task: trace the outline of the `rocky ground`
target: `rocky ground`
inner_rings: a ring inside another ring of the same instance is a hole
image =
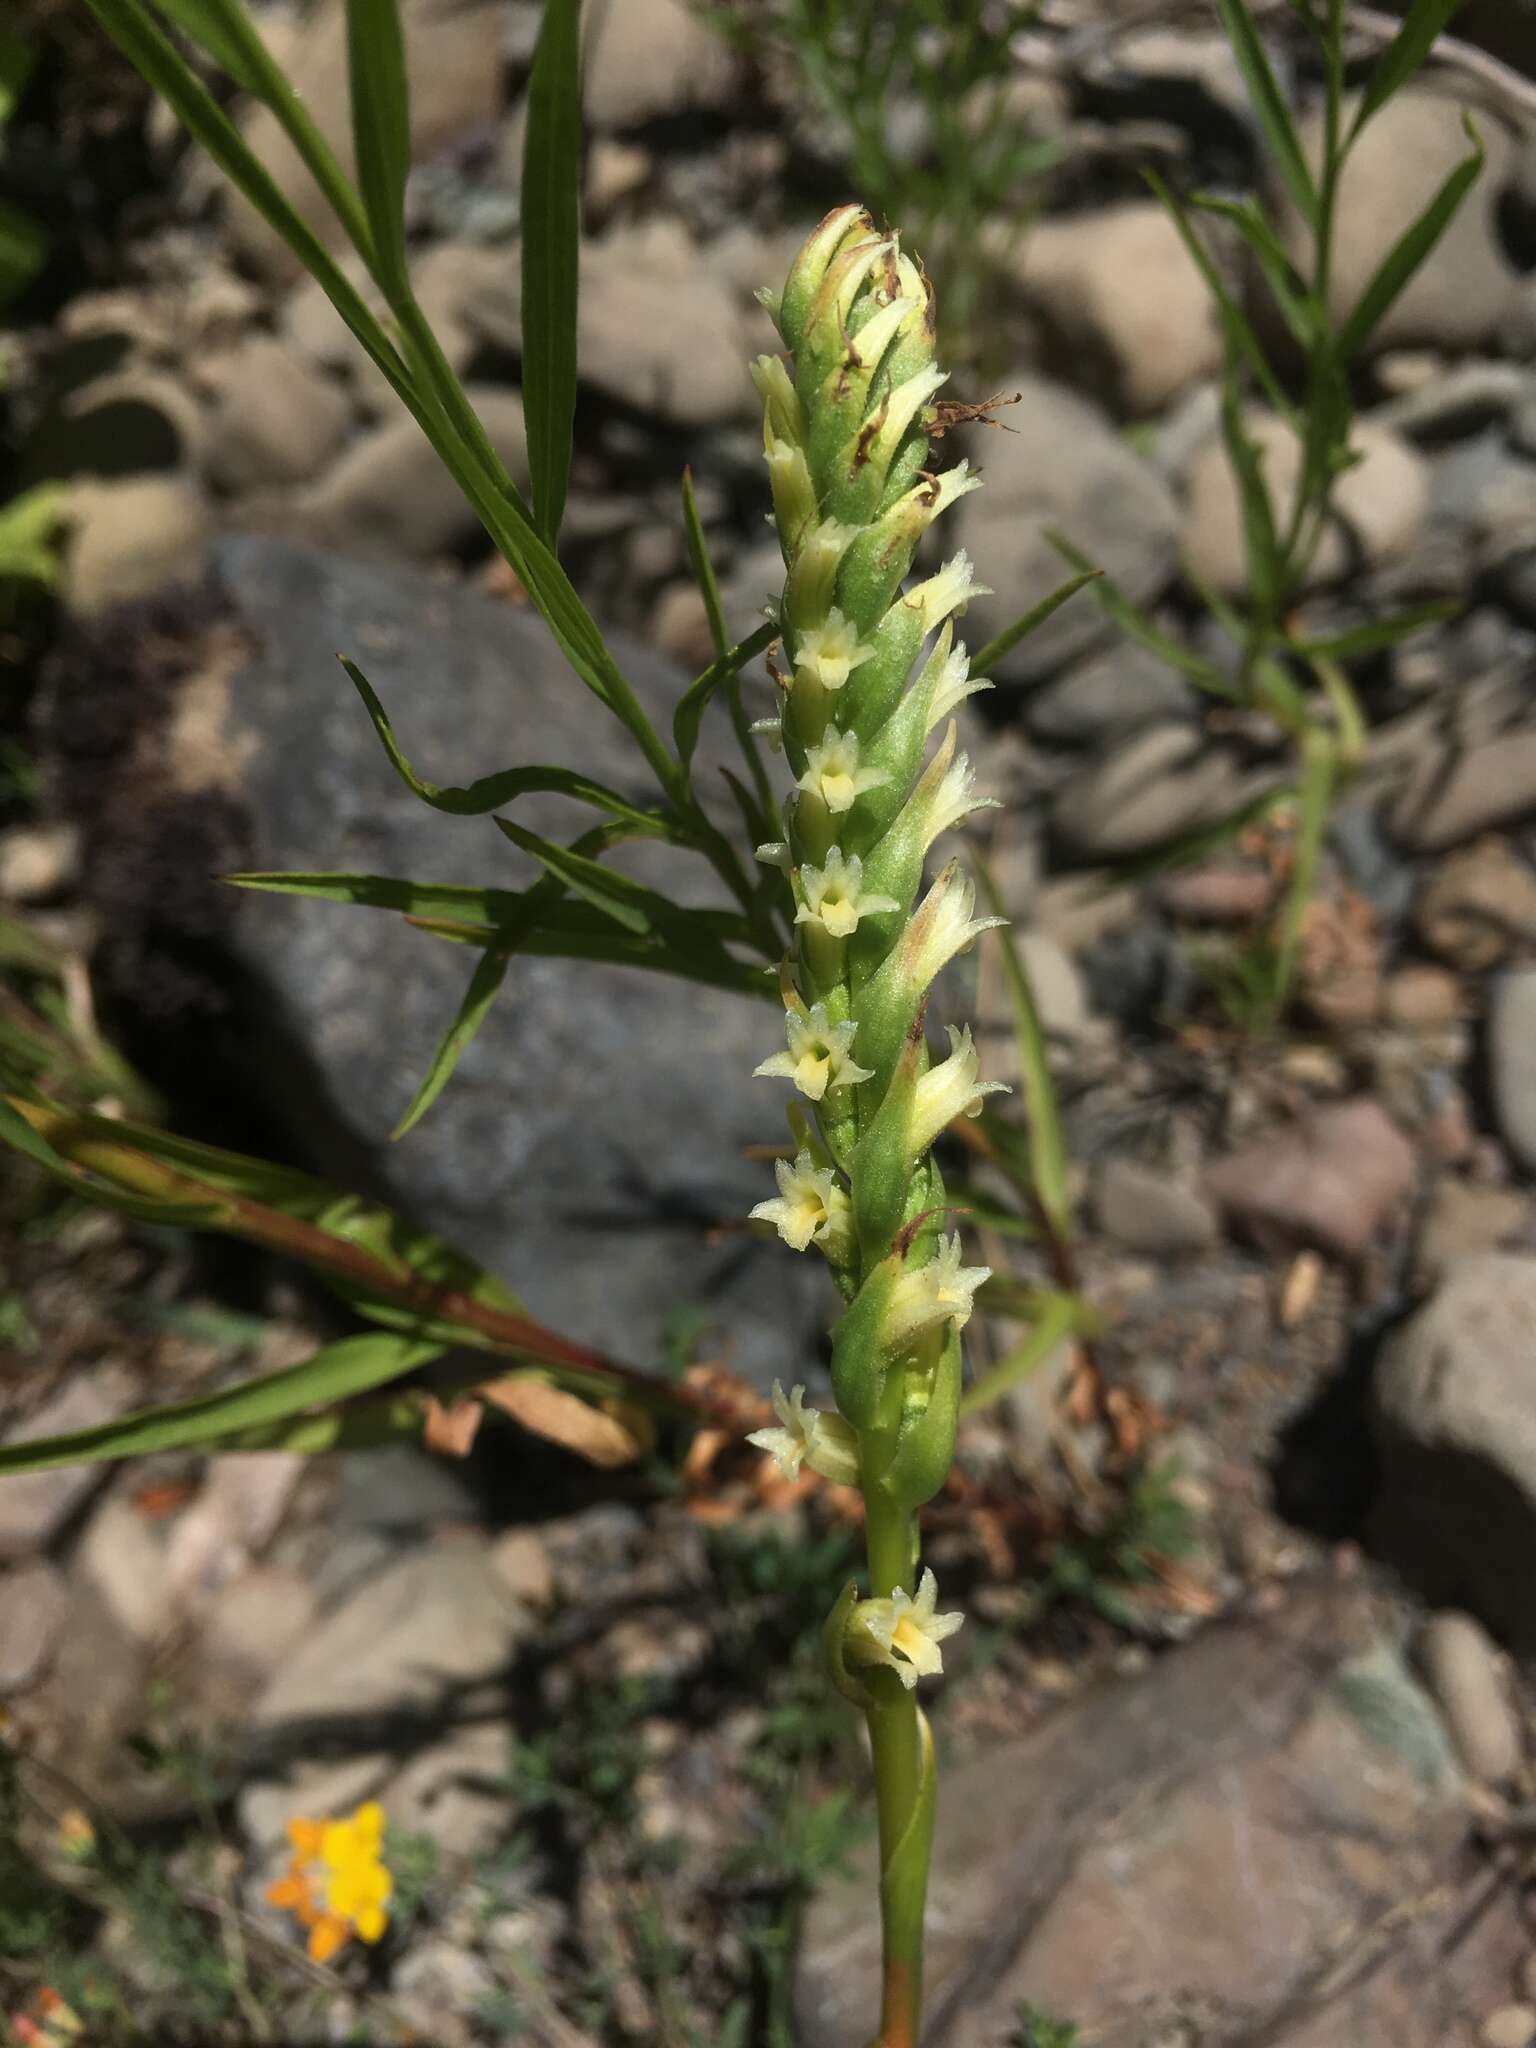
[[[967,738],[993,795],[988,851],[1036,984],[1074,1161],[1075,1279],[1100,1324],[963,1430],[959,1478],[929,1514],[928,1552],[968,1616],[937,1705],[947,1778],[934,1897],[933,2042],[962,2048],[1522,2048],[1536,2039],[1536,1870],[1531,1867],[1536,1421],[1536,94],[1516,76],[1446,68],[1395,103],[1350,172],[1337,282],[1344,303],[1462,150],[1465,103],[1489,148],[1486,179],[1378,339],[1350,471],[1304,614],[1318,634],[1447,596],[1458,616],[1354,667],[1371,726],[1365,769],[1333,822],[1288,1033],[1257,1037],[1239,970],[1289,871],[1283,819],[1176,873],[1145,874],[1143,858],[1275,783],[1286,759],[1265,727],[1216,710],[1081,596],[1000,664]],[[71,529],[61,604],[7,633],[0,884],[6,915],[56,948],[63,1024],[101,1027],[182,1132],[301,1160],[394,1200],[504,1273],[545,1321],[655,1369],[719,1357],[755,1384],[814,1368],[828,1307],[812,1274],[731,1228],[762,1189],[762,1021],[745,1002],[564,961],[528,961],[436,1109],[401,1146],[387,1139],[459,994],[451,951],[359,910],[232,896],[207,878],[237,866],[355,868],[488,882],[514,871],[510,848],[415,805],[394,778],[331,657],[359,656],[425,774],[456,781],[511,759],[575,761],[624,790],[636,772],[327,305],[94,45],[63,39],[14,127],[9,169],[60,249],[21,322],[11,421],[19,476],[66,482]],[[818,1675],[813,1637],[858,1548],[836,1491],[762,1487],[726,1457],[705,1487],[674,1442],[631,1471],[601,1474],[507,1426],[458,1462],[394,1450],[310,1465],[284,1455],[59,1472],[0,1485],[0,2008],[34,2026],[51,1988],[97,2040],[862,2046],[873,1958],[859,1739]],[[1228,643],[1195,594],[1240,585],[1235,489],[1216,441],[1217,323],[1139,167],[1242,192],[1267,176],[1233,60],[1201,11],[1060,4],[1019,44],[1018,119],[1062,149],[988,259],[985,324],[960,338],[967,394],[1012,400],[967,447],[988,482],[956,515],[992,597],[966,628],[978,642],[1059,581],[1047,528],[1066,532],[1179,642],[1222,661]],[[847,173],[791,76],[670,0],[625,0],[590,47],[577,453],[565,558],[643,700],[665,715],[710,645],[686,556],[676,479],[690,464],[733,627],[747,631],[776,579],[747,359],[769,341],[754,301]],[[47,1434],[293,1359],[341,1323],[289,1268],[84,1212],[5,1169],[0,1430]],[[421,73],[410,206],[420,294],[504,457],[522,466],[517,174],[535,5],[412,3]],[[316,1963],[265,1897],[288,1823],[379,1797],[399,1907],[385,1944]],[[341,8],[262,15],[324,130],[344,124]],[[972,964],[986,1071],[1021,1078],[998,961]],[[1020,1280],[1056,1279],[1033,1244],[984,1229],[986,1256]],[[1528,13],[1491,9],[1501,58],[1531,64]],[[311,201],[258,116],[249,135],[300,205]],[[1016,1334],[977,1319],[978,1370]]]

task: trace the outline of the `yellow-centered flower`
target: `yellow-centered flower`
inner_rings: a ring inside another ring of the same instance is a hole
[[[754,1071],[756,1077],[788,1078],[808,1100],[820,1102],[831,1089],[870,1079],[872,1071],[857,1065],[850,1054],[857,1027],[853,1020],[829,1025],[825,1004],[817,1002],[806,1012],[789,1011],[785,1016],[788,1050],[763,1061]]]
[[[781,1158],[774,1162],[779,1196],[756,1205],[750,1213],[752,1218],[773,1223],[783,1241],[799,1252],[814,1242],[829,1246],[843,1240],[850,1226],[850,1210],[847,1196],[830,1168],[818,1168],[808,1151],[802,1151],[792,1164]]]
[[[831,848],[820,868],[807,863],[799,872],[799,900],[795,923],[818,923],[834,939],[848,939],[857,929],[862,917],[899,910],[900,906],[893,897],[863,890],[863,863],[857,855],[845,857],[839,848]]]
[[[781,1425],[752,1432],[746,1440],[773,1457],[786,1478],[797,1478],[802,1463],[835,1483],[854,1486],[859,1480],[858,1439],[853,1427],[840,1415],[805,1407],[805,1388],[797,1384],[786,1398],[781,1382],[775,1381],[772,1391],[772,1403]]]
[[[965,1616],[958,1611],[936,1613],[937,1585],[931,1568],[923,1571],[915,1598],[899,1587],[891,1597],[860,1602],[850,1616],[845,1652],[852,1661],[892,1668],[909,1691],[914,1688],[919,1677],[941,1674],[943,1666],[940,1645],[961,1627]]]
[[[835,728],[828,727],[820,743],[807,749],[805,770],[799,779],[800,789],[821,799],[828,811],[837,814],[846,813],[861,795],[888,782],[890,778],[886,770],[860,766],[860,746],[856,733],[839,733]]]

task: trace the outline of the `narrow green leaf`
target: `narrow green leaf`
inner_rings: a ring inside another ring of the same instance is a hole
[[[540,792],[561,794],[596,806],[630,826],[636,833],[661,837],[674,837],[674,828],[659,813],[644,808],[575,770],[534,766],[507,770],[480,778],[467,787],[440,786],[418,775],[401,749],[381,700],[355,663],[341,655],[341,665],[357,689],[389,759],[407,788],[433,808],[455,815],[483,815],[521,796]]]
[[[1440,240],[1484,166],[1485,154],[1482,144],[1469,118],[1463,120],[1474,150],[1446,179],[1424,213],[1407,229],[1381,263],[1346,322],[1337,342],[1340,363],[1352,361],[1361,351],[1372,332]]]
[[[1269,1007],[1271,1018],[1278,1019],[1286,1007],[1293,979],[1298,952],[1312,901],[1317,870],[1337,782],[1338,752],[1332,734],[1317,728],[1307,737],[1298,799],[1299,815],[1290,881],[1282,914]]]
[[[1261,453],[1248,431],[1234,378],[1226,379],[1221,409],[1222,433],[1237,488],[1241,510],[1250,595],[1263,617],[1272,618],[1279,606],[1281,566],[1274,514]]]
[[[244,91],[265,98],[263,70],[259,61],[260,39],[248,16],[234,0],[156,0],[159,9],[226,72],[232,81]]]
[[[1216,305],[1226,342],[1228,357],[1245,361],[1276,411],[1284,418],[1293,418],[1294,410],[1249,319],[1240,307],[1178,197],[1154,170],[1145,171],[1147,182],[1167,212]]]
[[[1288,643],[1295,656],[1305,660],[1347,661],[1395,645],[1420,630],[1455,618],[1465,606],[1462,599],[1447,599],[1418,605],[1390,618],[1369,621],[1335,635],[1318,638],[1293,638]]]
[[[404,216],[405,190],[411,155],[409,99],[403,38],[397,0],[346,0],[346,18],[352,129],[359,188],[370,228],[374,273],[389,303],[397,308],[409,293]]]
[[[770,835],[775,808],[774,793],[756,736],[752,733],[741,696],[739,670],[759,650],[756,641],[766,648],[775,636],[771,626],[764,635],[761,628],[735,651],[739,659],[724,683],[729,714],[739,748],[752,779],[758,814],[757,825],[748,827],[754,844]],[[684,467],[681,489],[686,540],[691,569],[704,602],[716,659],[724,659],[732,652],[718,581],[711,561],[696,498],[691,468]],[[685,769],[691,765],[693,745],[685,751],[676,737],[676,719],[673,732]]]
[[[1121,883],[1139,881],[1197,863],[1239,836],[1248,826],[1257,822],[1295,794],[1293,784],[1280,783],[1251,797],[1210,823],[1193,826],[1148,852],[1116,863],[1114,873]]]
[[[419,420],[423,417],[422,405],[396,347],[318,237],[289,204],[265,167],[254,157],[236,128],[137,0],[87,0],[93,12],[151,86],[165,99],[191,134],[318,281],[348,327]],[[353,193],[351,210],[366,247],[365,224]],[[344,203],[347,194],[339,186],[327,195]],[[330,163],[332,184],[340,176]]]
[[[499,830],[574,893],[634,934],[706,932],[714,942],[725,940],[751,945],[754,934],[744,918],[736,912],[717,909],[690,909],[574,848],[561,846],[500,816],[494,820]]]
[[[395,911],[422,918],[474,918],[494,926],[517,918],[524,906],[524,896],[513,892],[447,884],[433,884],[371,875],[328,872],[252,872],[222,876],[226,884],[262,892],[309,897]]]
[[[1035,1320],[1027,1338],[970,1387],[962,1397],[959,1411],[962,1417],[985,1410],[1040,1368],[1061,1340],[1081,1324],[1081,1306],[1076,1297],[1061,1293],[1040,1293]]]
[[[1046,539],[1075,569],[1088,572],[1081,580],[1093,580],[1094,596],[1102,608],[1127,637],[1156,655],[1206,693],[1234,702],[1237,696],[1235,688],[1217,667],[1157,628],[1144,613],[1127,598],[1112,579],[1093,569],[1087,557],[1055,529],[1046,529]]]
[[[279,1423],[311,1409],[390,1382],[442,1355],[442,1344],[418,1342],[394,1333],[369,1333],[347,1338],[327,1347],[299,1365],[204,1396],[133,1414],[116,1421],[61,1435],[0,1445],[0,1476],[200,1446],[234,1431]]]
[[[717,658],[724,657],[730,644],[718,583],[709,554],[697,503],[691,468],[684,467],[681,487],[687,547],[691,569],[704,601],[712,642]]]
[[[1087,584],[1095,582],[1103,576],[1103,571],[1088,564],[1086,558],[1082,558],[1083,565],[1079,573],[1061,585],[982,647],[970,662],[970,673],[983,678],[989,669]]]
[[[996,928],[1014,1020],[1028,1124],[1028,1152],[1033,1196],[1057,1241],[1069,1242],[1073,1226],[1065,1145],[1055,1087],[1050,1070],[1045,1035],[1028,970],[1010,927],[1006,924]],[[978,857],[973,863],[985,897],[994,915],[1006,914],[990,868]]]
[[[523,386],[533,502],[538,531],[552,548],[559,532],[569,480],[577,381],[577,321],[581,159],[580,0],[545,0],[528,90],[521,201]]]
[[[98,1183],[57,1152],[10,1103],[0,1098],[0,1140],[29,1158],[62,1185],[89,1198],[92,1203],[121,1215],[171,1228],[205,1226],[216,1220],[218,1209],[216,1201],[192,1203],[147,1195],[135,1195]]]
[[[1346,147],[1354,141],[1369,120],[1413,77],[1428,56],[1436,39],[1451,21],[1462,0],[1414,0],[1396,36],[1379,59],[1368,80],[1351,127]]]
[[[595,928],[579,928],[570,923],[531,930],[521,941],[519,951],[543,957],[582,959],[661,973],[757,1000],[779,1000],[775,976],[761,965],[742,961],[727,953],[710,934],[673,929],[641,935],[624,930],[600,916]],[[443,920],[411,920],[428,935],[447,942],[484,947],[494,944],[499,934],[494,927]]]
[[[1319,206],[1316,190],[1289,111],[1252,16],[1244,0],[1217,0],[1218,14],[1241,71],[1253,108],[1290,196],[1307,223],[1315,231],[1319,223]]]
[[[458,1012],[438,1048],[410,1106],[390,1135],[396,1139],[403,1137],[435,1102],[492,1006],[504,980],[512,957],[507,951],[486,950],[475,969]]]
[[[1291,335],[1306,348],[1316,328],[1313,314],[1291,258],[1254,197],[1236,201],[1202,191],[1190,195],[1189,209],[1225,219],[1242,237],[1260,268]],[[1154,172],[1148,174],[1150,183],[1162,185]]]
[[[771,644],[777,636],[777,628],[771,623],[766,623],[739,645],[727,649],[692,683],[677,704],[673,721],[674,744],[685,770],[691,766],[705,712],[716,691],[733,680],[742,666]]]

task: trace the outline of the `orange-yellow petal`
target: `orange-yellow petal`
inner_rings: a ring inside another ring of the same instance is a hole
[[[298,1871],[290,1869],[286,1874],[272,1883],[265,1893],[266,1901],[281,1910],[300,1911],[310,1903],[310,1890],[308,1880]]]
[[[350,1931],[346,1922],[333,1914],[326,1914],[319,1918],[310,1931],[307,1948],[311,1960],[317,1963],[326,1963],[345,1945]]]
[[[298,1860],[307,1861],[312,1860],[318,1856],[327,1823],[300,1817],[290,1820],[287,1826],[287,1834]]]

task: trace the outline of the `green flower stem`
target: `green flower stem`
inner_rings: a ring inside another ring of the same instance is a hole
[[[881,2032],[872,2048],[916,2048],[921,2015],[923,1938],[931,1833],[914,1840],[905,1858],[898,1854],[920,1814],[925,1790],[931,1814],[933,1786],[925,1783],[922,1719],[914,1691],[907,1690],[893,1671],[874,1671],[866,1680],[872,1703],[867,1712],[875,1780],[881,1866],[882,1976]],[[871,1591],[887,1598],[899,1588],[911,1592],[916,1541],[915,1517],[895,1506],[877,1481],[865,1489],[866,1535]]]

